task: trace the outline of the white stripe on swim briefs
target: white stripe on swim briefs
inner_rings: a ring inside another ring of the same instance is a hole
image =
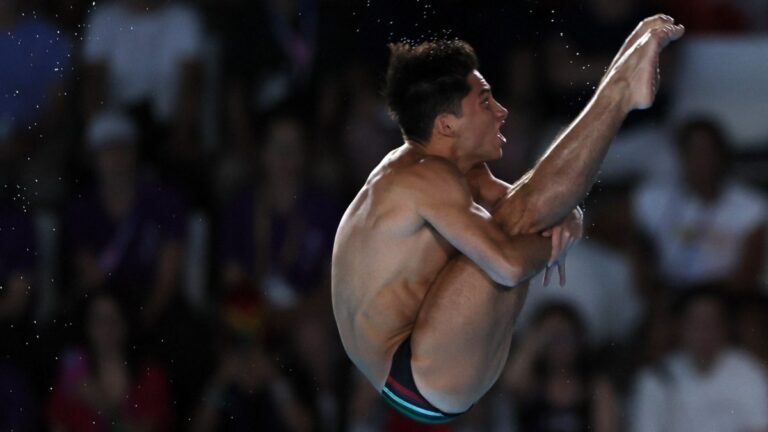
[[[400,398],[388,389],[389,388],[384,387],[383,390],[387,395],[402,405],[404,405],[410,409],[428,416],[437,417],[444,417],[444,415],[442,414],[427,410],[411,404],[408,402]]]

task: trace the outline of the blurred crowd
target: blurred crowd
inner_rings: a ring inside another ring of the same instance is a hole
[[[460,37],[474,46],[496,97],[509,109],[504,160],[492,163],[494,174],[511,182],[528,170],[555,135],[586,104],[615,52],[640,19],[659,10],[671,14],[693,34],[714,38],[768,38],[768,3],[762,0],[543,0],[522,2],[281,0],[0,0],[0,407],[1,431],[447,431],[594,432],[768,431],[768,292],[765,281],[768,208],[763,182],[740,174],[744,158],[717,116],[696,116],[674,121],[669,115],[677,56],[674,48],[661,64],[665,81],[653,110],[632,113],[615,144],[621,153],[609,157],[601,180],[585,202],[587,237],[569,253],[566,288],[533,282],[506,369],[495,388],[459,421],[445,426],[421,427],[392,411],[347,360],[338,338],[330,304],[329,264],[336,226],[345,208],[376,163],[402,140],[380,94],[387,58],[386,42]],[[748,158],[768,156],[768,135]]]

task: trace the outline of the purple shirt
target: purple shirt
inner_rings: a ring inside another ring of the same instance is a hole
[[[147,179],[137,180],[136,201],[133,208],[120,220],[115,220],[106,212],[97,187],[74,201],[65,218],[65,240],[64,249],[69,253],[84,251],[92,253],[97,257],[101,269],[107,274],[108,286],[114,289],[127,289],[135,293],[145,293],[152,288],[160,249],[164,242],[183,242],[186,236],[187,215],[185,206],[179,194],[162,184]]]
[[[270,227],[269,258],[257,257],[256,211],[257,193],[252,187],[240,194],[227,206],[222,218],[220,245],[220,262],[234,262],[240,265],[254,281],[259,280],[266,275],[257,275],[256,263],[258,259],[266,259],[273,273],[280,273],[298,292],[305,292],[317,286],[330,259],[335,231],[341,216],[340,208],[334,197],[321,191],[306,188],[298,198],[298,212],[294,216],[271,215]],[[297,225],[301,226],[298,244],[294,255],[287,259],[280,258],[286,243],[294,233]]]

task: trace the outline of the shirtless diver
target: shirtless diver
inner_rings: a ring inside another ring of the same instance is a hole
[[[447,422],[469,409],[497,380],[507,359],[515,322],[526,296],[529,278],[558,264],[562,283],[564,254],[582,232],[581,214],[577,207],[591,187],[611,141],[630,110],[650,108],[658,88],[658,53],[670,42],[682,36],[684,29],[668,16],[658,15],[643,20],[622,45],[590,102],[529,172],[512,186],[493,177],[484,162],[501,158],[504,138],[499,131],[508,111],[494,99],[489,85],[478,71],[474,49],[462,41],[428,42],[415,46],[392,44],[384,94],[406,142],[388,154],[373,171],[344,214],[336,234],[332,262],[332,297],[334,313],[344,348],[354,364],[393,407],[413,419],[427,423]]]

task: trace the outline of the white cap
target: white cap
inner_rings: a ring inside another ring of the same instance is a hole
[[[119,112],[109,111],[97,114],[90,122],[87,129],[87,141],[89,148],[94,149],[104,148],[111,145],[117,141],[124,143],[134,144],[138,135],[138,131],[132,120],[127,116]]]

